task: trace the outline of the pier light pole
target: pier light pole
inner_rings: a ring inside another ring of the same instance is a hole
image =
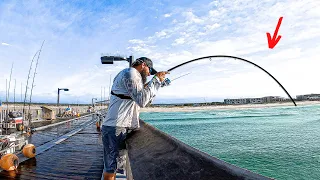
[[[94,109],[94,100],[97,100],[97,98],[92,98],[92,106]]]
[[[100,59],[101,59],[101,64],[113,64],[114,61],[127,61],[129,63],[129,67],[131,67],[131,65],[134,60],[133,61],[133,56],[129,56],[128,58],[120,56],[106,56],[102,55]],[[110,77],[110,85],[111,83],[111,75]],[[110,101],[110,95],[109,97],[109,103]],[[102,95],[102,92],[101,93]]]
[[[104,56],[102,55],[100,59],[101,59],[101,63],[104,64],[113,64],[114,61],[127,61],[129,63],[129,67],[131,67],[132,62],[134,61],[134,57],[132,56],[130,56],[127,58],[120,56]],[[111,81],[111,75],[110,77],[110,83]],[[109,98],[109,103],[110,101],[110,96]]]
[[[134,57],[132,56],[130,56],[127,58],[120,56],[101,56],[101,63],[104,64],[113,64],[114,61],[125,61],[129,62],[129,66],[130,68],[133,61]]]
[[[59,105],[60,97],[60,90],[66,91],[70,91],[69,90],[68,88],[58,88],[58,93],[57,106],[59,110],[59,116],[61,114]]]

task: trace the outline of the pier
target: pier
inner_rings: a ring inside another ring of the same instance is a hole
[[[13,177],[19,179],[100,179],[103,169],[102,150],[103,152],[102,146],[101,135],[95,126],[90,115],[54,126],[49,127],[35,132],[30,138],[30,142],[36,145],[37,157],[25,161],[20,164],[17,170],[12,172],[2,171],[0,174],[0,178],[8,178]]]
[[[33,158],[26,158],[20,153],[17,154],[20,163],[16,170],[12,171],[1,170],[0,175],[0,179],[101,179],[103,168],[103,149],[101,132],[96,126],[96,119],[93,115],[93,113],[83,112],[80,117],[70,117],[70,118],[51,121],[41,120],[34,120],[34,131],[31,135],[27,137],[28,143],[36,145],[36,156]],[[178,140],[151,126],[141,120],[139,129],[129,134],[127,141],[127,149],[126,153],[127,157],[124,174],[117,174],[116,179],[124,180],[167,179],[251,179],[267,180],[272,179],[252,172],[248,170],[240,168],[211,156],[187,145]]]

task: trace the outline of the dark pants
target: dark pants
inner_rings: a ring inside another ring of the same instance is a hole
[[[125,141],[127,134],[127,130],[126,128],[116,127],[106,126],[102,126],[102,138],[104,149],[103,159],[104,161],[104,172],[111,173],[116,173],[117,167],[117,158],[120,159],[124,159],[118,157],[119,155],[119,150],[121,149],[125,149]]]

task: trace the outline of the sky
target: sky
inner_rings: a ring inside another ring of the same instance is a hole
[[[282,84],[292,97],[302,94],[320,93],[320,83],[318,83],[320,59],[320,1],[308,0],[261,1],[239,0],[225,1],[199,0],[170,1],[166,0],[130,0],[118,1],[114,0],[94,1],[75,0],[71,1],[60,0],[50,1],[32,0],[28,1],[10,0],[2,0],[0,4],[0,100],[6,101],[6,78],[9,86],[10,72],[13,65],[9,94],[9,100],[23,101],[28,81],[27,100],[29,102],[32,88],[32,102],[57,102],[57,88],[69,88],[71,91],[60,91],[60,103],[90,103],[93,98],[108,99],[112,80],[120,70],[129,67],[127,62],[116,62],[112,65],[102,65],[100,59],[101,55],[120,55],[125,57],[134,56],[134,58],[145,56],[153,60],[156,71],[165,71],[181,63],[200,57],[216,55],[228,55],[244,58],[259,65],[269,72]],[[192,63],[172,71],[167,78],[174,79],[184,74],[185,76],[172,81],[171,86],[160,88],[153,103],[177,103],[222,101],[227,98],[234,98],[276,96],[288,97],[278,84],[264,72],[250,64],[233,59],[215,58]],[[268,48],[267,31],[273,36],[279,17],[283,18],[278,34],[282,37],[273,49]],[[34,61],[28,78],[29,69],[34,56]],[[38,60],[38,51],[44,41]]]

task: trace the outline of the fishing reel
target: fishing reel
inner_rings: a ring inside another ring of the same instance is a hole
[[[161,83],[161,87],[168,86],[172,83],[171,82],[170,79],[167,78]]]

